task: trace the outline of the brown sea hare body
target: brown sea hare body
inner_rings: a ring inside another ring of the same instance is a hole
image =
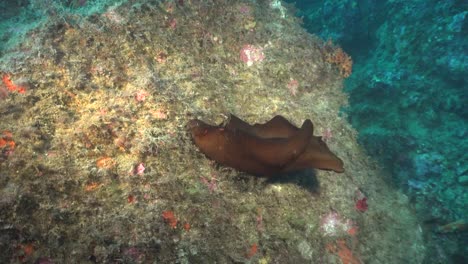
[[[331,152],[321,138],[313,136],[313,123],[307,119],[299,129],[281,116],[276,116],[264,124],[257,124],[251,125],[232,115],[226,125],[212,126],[197,119],[189,121],[189,128],[195,143],[202,153],[221,164],[252,174],[260,176],[271,176],[277,174],[311,168],[330,170],[337,172],[343,172],[343,162]]]

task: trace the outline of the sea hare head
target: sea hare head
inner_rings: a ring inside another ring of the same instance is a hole
[[[192,119],[194,120],[190,120],[187,126],[193,137],[202,135],[208,129],[208,125],[202,121],[197,119]]]
[[[225,142],[225,139],[222,127],[209,125],[202,121],[197,119],[194,119],[188,122],[188,128],[191,134],[195,144],[200,150],[200,151],[206,155],[210,158],[215,160],[219,162],[218,157],[223,156],[223,146]]]

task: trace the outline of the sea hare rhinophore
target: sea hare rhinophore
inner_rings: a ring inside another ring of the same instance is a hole
[[[258,176],[270,176],[286,172],[298,171],[309,168],[332,170],[339,173],[344,172],[342,160],[332,153],[320,137],[313,136],[313,123],[308,119],[304,122],[301,128],[297,128],[282,116],[276,116],[264,124],[257,124],[251,125],[231,114],[226,125],[213,126],[196,119],[190,121],[188,126],[196,145],[205,155],[221,164]]]

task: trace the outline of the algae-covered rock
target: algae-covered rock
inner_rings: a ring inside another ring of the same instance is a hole
[[[24,94],[10,89],[6,97],[0,100],[0,131],[7,131],[0,147],[1,195],[18,196],[2,203],[2,210],[7,206],[16,213],[0,215],[2,231],[8,229],[9,235],[0,237],[0,262],[15,262],[48,259],[58,263],[97,262],[160,263],[299,263],[332,261],[338,264],[344,253],[363,263],[401,263],[409,259],[419,262],[423,250],[422,237],[408,202],[402,202],[397,191],[385,183],[380,171],[356,143],[356,133],[339,112],[348,99],[342,91],[343,76],[336,62],[327,61],[327,56],[337,48],[306,32],[285,6],[272,5],[267,1],[205,1],[129,1],[106,11],[71,21],[67,15],[51,19],[46,25],[33,31],[21,46],[11,52],[24,52],[21,63],[5,59],[0,67],[15,86],[18,79],[27,78],[29,85]],[[314,136],[322,135],[328,146],[345,164],[345,173],[308,170],[268,179],[255,177],[214,163],[201,154],[193,143],[185,124],[196,117],[216,125],[225,120],[230,112],[250,123],[263,123],[276,115],[282,115],[298,127],[303,120],[310,119],[314,121]],[[322,217],[335,212],[347,227],[340,232],[327,234],[320,226]],[[263,57],[247,65],[240,54],[245,45],[261,49]],[[360,189],[367,199],[368,210],[361,212],[355,208],[355,195]],[[9,186],[17,186],[14,193]]]

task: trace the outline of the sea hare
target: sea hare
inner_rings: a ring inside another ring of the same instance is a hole
[[[213,126],[197,119],[191,120],[188,125],[195,144],[205,155],[221,164],[258,176],[271,176],[287,172],[297,171],[309,168],[332,170],[339,173],[344,172],[342,160],[332,153],[320,137],[313,136],[313,124],[308,118],[299,129],[282,116],[276,116],[266,123],[251,125],[231,114],[228,122],[224,125]]]

